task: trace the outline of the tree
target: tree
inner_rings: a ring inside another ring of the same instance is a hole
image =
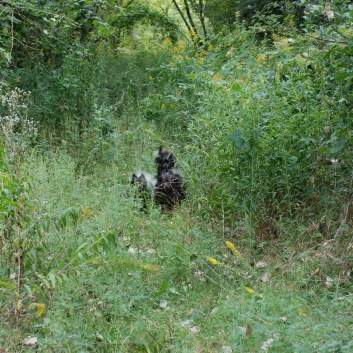
[[[176,0],[172,0],[173,3],[177,11],[188,30],[188,32],[195,46],[203,46],[205,42],[208,38],[208,32],[206,28],[205,15],[205,0],[183,0],[183,5],[179,5]],[[196,20],[194,17],[196,14]]]
[[[89,46],[93,40],[103,40],[109,42],[115,48],[121,41],[122,36],[131,34],[131,29],[139,22],[148,22],[165,31],[172,41],[177,41],[178,26],[165,15],[138,1],[133,0],[123,1],[103,0],[98,3],[94,1],[86,1],[66,0],[63,5],[62,1],[41,1],[19,0],[15,1],[1,1],[0,6],[0,23],[2,27],[0,34],[0,59],[3,64],[11,63],[13,67],[20,67],[29,66],[39,62],[49,64],[54,67],[59,67],[68,51],[77,50],[81,51],[83,47]]]

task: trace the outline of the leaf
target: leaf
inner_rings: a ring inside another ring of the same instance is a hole
[[[44,278],[41,279],[43,284],[49,289],[51,288],[49,282]]]
[[[32,290],[28,285],[24,284],[24,287],[26,291],[29,296],[32,296],[33,294]]]
[[[241,153],[244,150],[250,148],[250,144],[242,137],[242,133],[241,130],[235,130],[233,133],[225,137],[234,143],[237,148],[237,153]]]
[[[334,146],[330,151],[331,154],[336,153],[341,151],[344,147],[345,143],[344,139],[340,138],[339,138],[334,141]]]
[[[153,293],[157,296],[160,296],[165,293],[166,293],[169,288],[170,284],[168,283],[170,282],[164,281],[161,286],[161,287],[160,291],[156,292]]]
[[[231,89],[236,92],[241,92],[242,90],[241,86],[239,85],[241,84],[236,84],[234,85],[233,85]]]
[[[4,282],[0,281],[0,287],[6,289],[4,290],[9,290],[17,288],[16,285],[15,285],[10,282]]]
[[[335,76],[336,81],[340,81],[352,79],[353,78],[353,74],[352,72],[344,73],[340,72],[342,73],[337,73]]]
[[[49,277],[50,279],[52,284],[52,288],[55,288],[56,279],[55,275],[51,273],[50,275],[49,273]]]

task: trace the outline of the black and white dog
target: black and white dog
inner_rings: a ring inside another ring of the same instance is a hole
[[[132,175],[131,184],[135,186],[142,200],[143,204],[142,210],[147,210],[147,205],[149,200],[154,200],[156,204],[161,205],[162,209],[162,212],[171,212],[175,206],[179,204],[186,198],[185,187],[182,177],[175,169],[176,160],[173,154],[168,150],[160,147],[156,154],[155,161],[157,165],[157,178],[155,178],[150,174],[146,172],[137,172]]]
[[[184,200],[186,196],[185,191],[185,186],[182,178],[180,174],[175,170],[175,166],[176,160],[173,154],[168,150],[160,147],[158,151],[156,156],[155,161],[157,165],[157,181],[155,191],[155,202],[162,206],[162,211],[165,212],[172,211],[175,205],[180,204],[182,200]]]
[[[155,187],[157,182],[157,179],[153,177],[150,173],[143,171],[139,171],[135,173],[134,173],[131,178],[131,185],[135,186],[137,192],[142,201],[142,207],[141,211],[145,211],[147,210],[147,206],[154,198],[155,191]]]

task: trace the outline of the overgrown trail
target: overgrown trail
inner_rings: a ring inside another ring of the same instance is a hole
[[[3,28],[0,34],[0,211],[0,353],[38,352],[159,353],[179,352],[232,353],[280,352],[285,353],[353,353],[353,323],[352,268],[353,264],[352,211],[353,170],[352,97],[353,8],[349,1],[233,1],[118,1],[74,1],[56,2],[19,0],[0,2],[0,18]],[[141,201],[130,184],[132,173],[141,170],[156,176],[155,152],[161,145],[177,156],[178,168],[186,184],[186,199],[168,215],[153,203],[147,205],[147,212],[141,212]]]
[[[152,143],[148,142],[140,153],[132,153],[143,147],[131,143],[130,149],[117,147],[118,163],[90,175],[78,174],[70,157],[60,149],[51,158],[33,157],[29,166],[33,186],[34,206],[39,220],[48,217],[57,220],[56,225],[45,230],[29,256],[45,284],[39,292],[31,294],[39,301],[44,300],[47,312],[40,316],[34,310],[30,315],[22,316],[21,330],[8,328],[2,338],[3,346],[18,351],[35,351],[38,346],[47,351],[87,351],[104,352],[195,352],[204,350],[210,352],[258,352],[263,351],[292,352],[328,352],[339,348],[343,352],[350,352],[353,346],[351,312],[352,306],[351,295],[338,290],[333,279],[327,278],[326,284],[320,281],[322,268],[315,268],[315,262],[323,249],[310,249],[298,254],[291,248],[281,248],[276,241],[257,255],[242,251],[241,230],[232,229],[219,222],[200,218],[193,206],[194,200],[191,192],[187,201],[169,217],[152,205],[147,214],[141,214],[134,198],[126,196],[130,170],[122,168],[123,161],[133,164],[143,160],[141,167],[153,169]],[[38,339],[36,346],[27,345],[22,350],[17,343],[30,335]],[[44,299],[47,292],[51,295]]]

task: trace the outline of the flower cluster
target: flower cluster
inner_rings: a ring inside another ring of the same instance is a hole
[[[4,107],[6,112],[4,116],[0,116],[0,131],[1,137],[9,153],[9,156],[14,160],[19,159],[25,152],[32,139],[36,136],[38,130],[35,121],[27,117],[28,104],[29,102],[31,92],[24,91],[17,87],[12,90],[6,91],[2,85],[0,85],[0,104]]]

